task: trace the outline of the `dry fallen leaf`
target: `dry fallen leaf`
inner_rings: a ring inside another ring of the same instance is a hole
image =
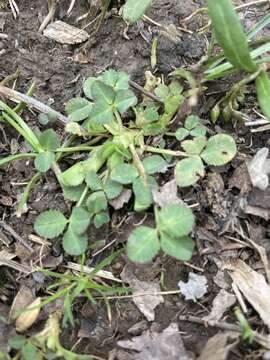
[[[152,190],[154,202],[160,206],[162,208],[170,204],[174,203],[178,203],[182,204],[184,202],[178,197],[177,192],[177,185],[175,180],[171,180],[163,185],[161,188],[157,189],[156,188]]]
[[[213,303],[212,309],[210,314],[204,317],[203,316],[203,320],[208,321],[219,321],[222,317],[225,312],[233,305],[235,304],[236,300],[236,296],[227,292],[226,290],[222,289],[221,289],[217,296],[214,298]]]
[[[265,190],[268,186],[269,184],[269,180],[268,175],[270,172],[270,159],[268,159],[269,149],[267,148],[261,148],[257,153],[250,162],[247,163],[247,166],[251,181],[253,186],[256,187],[261,190]]]
[[[242,294],[258,313],[265,324],[270,328],[270,287],[267,283],[263,275],[255,271],[245,263],[239,259],[238,260],[229,262],[224,265],[224,268],[232,271],[230,275],[233,281]]]
[[[239,337],[239,333],[233,332],[228,332],[224,333],[219,333],[215,335],[209,339],[208,340],[201,354],[198,359],[199,360],[226,360],[228,357],[230,351],[234,345],[235,344],[231,344],[227,345],[229,339],[233,339],[234,340],[238,338]]]
[[[196,302],[198,298],[199,299],[202,298],[207,292],[207,278],[204,276],[195,274],[195,273],[190,272],[189,275],[189,279],[187,283],[183,282],[184,281],[179,281],[178,285],[180,289],[182,294],[185,298],[185,300],[192,300]]]
[[[109,203],[115,210],[121,209],[124,205],[126,203],[128,203],[132,195],[132,194],[131,190],[127,189],[124,189],[119,196],[114,199],[110,200]]]
[[[177,323],[172,323],[165,329],[160,333],[149,330],[145,331],[141,336],[135,337],[130,340],[122,340],[117,342],[118,345],[126,349],[137,351],[139,353],[135,353],[133,359],[136,360],[191,360],[185,349],[179,330]]]
[[[37,319],[38,315],[39,315],[40,311],[41,298],[37,298],[29,305],[28,305],[24,312],[21,313],[17,319],[15,323],[16,331],[20,333],[24,332],[25,331],[33,325]]]
[[[145,281],[140,281],[134,274],[128,265],[126,265],[123,270],[121,274],[121,279],[125,282],[129,284],[134,289],[133,294],[134,295],[133,300],[134,303],[144,315],[148,321],[153,321],[155,318],[155,314],[154,309],[160,304],[164,302],[163,296],[159,295],[154,295],[161,291],[160,286],[158,281],[153,281],[149,282]]]
[[[90,36],[85,30],[77,28],[66,23],[61,21],[55,21],[47,26],[43,33],[44,35],[45,36],[59,43],[64,44],[79,44],[87,40]]]
[[[32,302],[36,299],[35,298],[31,289],[25,286],[22,286],[15,297],[12,304],[9,314],[9,321],[11,321],[15,320],[21,310],[25,308]]]

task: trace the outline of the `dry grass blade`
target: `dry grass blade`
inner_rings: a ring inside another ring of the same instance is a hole
[[[0,220],[0,228],[2,228],[12,236],[13,238],[19,242],[24,246],[31,252],[33,252],[33,248],[18,234],[7,224],[2,220]]]
[[[76,0],[71,0],[70,5],[67,12],[67,16],[69,16],[71,13],[74,7]]]
[[[19,9],[17,4],[15,0],[9,0],[9,4],[13,15],[16,20],[19,15]]]
[[[224,269],[231,270],[230,275],[235,284],[239,289],[243,295],[258,313],[265,324],[270,328],[270,287],[267,283],[263,275],[258,273],[241,260],[237,259],[237,260],[228,262],[224,265]]]
[[[83,267],[79,264],[71,262],[68,262],[68,263],[65,267],[69,269],[74,271],[79,272],[82,270],[85,274],[91,274],[91,273],[94,269],[94,268],[86,266],[83,266]],[[114,276],[111,272],[102,270],[99,270],[95,276],[96,277],[98,277],[117,282],[122,283],[122,281]]]

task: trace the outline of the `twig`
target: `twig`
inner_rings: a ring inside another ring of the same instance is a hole
[[[55,117],[57,117],[58,122],[63,126],[64,124],[64,126],[69,123],[69,119],[65,116],[49,107],[49,106],[44,104],[38,100],[34,98],[4,86],[0,85],[0,95],[11,100],[14,99],[18,101],[26,103],[29,107],[32,107],[38,111],[42,113],[55,115]]]
[[[206,320],[203,319],[199,317],[188,315],[180,315],[179,318],[180,321],[186,321],[207,326],[215,327],[224,330],[237,332],[242,333],[242,330],[240,326],[222,321]],[[270,343],[267,337],[255,331],[253,331],[254,339],[257,343],[261,345],[267,349],[270,349]]]
[[[0,220],[0,227],[1,227],[17,240],[19,242],[24,246],[25,246],[32,254],[34,250],[33,249],[28,243],[7,224],[2,220]]]
[[[161,99],[155,95],[150,92],[149,92],[146,90],[141,86],[135,82],[131,80],[129,80],[129,84],[130,86],[144,94],[146,96],[157,102],[162,103],[163,103]]]
[[[181,294],[181,291],[179,290],[173,290],[169,291],[161,291],[153,292],[137,293],[133,295],[121,295],[107,296],[106,298],[107,300],[122,299],[131,299],[135,297],[150,296],[170,295],[174,295]],[[96,297],[96,299],[103,299],[103,297]]]

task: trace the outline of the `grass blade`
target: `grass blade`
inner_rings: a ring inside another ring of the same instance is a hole
[[[266,71],[263,70],[259,75],[256,80],[256,84],[257,98],[261,109],[263,113],[270,122],[270,81],[266,72]]]
[[[207,0],[208,8],[208,12],[212,22],[216,38],[219,44],[222,48],[226,57],[236,68],[248,71],[249,72],[255,72],[257,68],[256,64],[252,61],[246,37],[239,20],[230,0]]]

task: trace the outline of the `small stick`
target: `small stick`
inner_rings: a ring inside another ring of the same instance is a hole
[[[0,220],[0,227],[1,227],[11,235],[19,242],[24,246],[30,251],[33,253],[34,250],[33,249],[28,243],[7,224],[2,220]]]
[[[162,103],[163,103],[161,99],[155,95],[150,92],[149,92],[146,90],[141,86],[135,82],[131,80],[129,80],[129,84],[130,86],[144,94],[146,96],[157,102]]]
[[[44,104],[38,100],[34,98],[14,90],[4,86],[0,85],[0,95],[11,100],[14,99],[18,101],[26,103],[29,107],[33,107],[34,108],[38,111],[42,113],[48,114],[52,114],[56,116],[59,123],[63,126],[67,125],[69,123],[69,119],[65,116],[49,107],[49,106]]]

